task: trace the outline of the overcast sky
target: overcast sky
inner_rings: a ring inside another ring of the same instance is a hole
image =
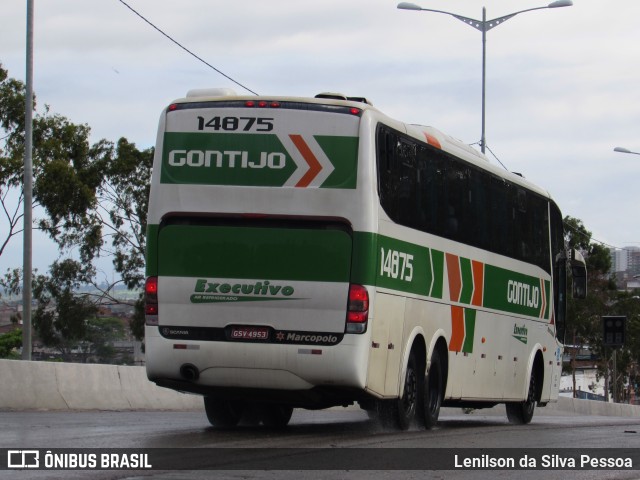
[[[487,33],[487,145],[505,166],[549,190],[565,214],[580,218],[597,239],[614,246],[640,245],[640,156],[612,152],[617,145],[640,153],[640,0],[575,0],[572,7],[534,11],[519,15]],[[369,98],[380,110],[401,121],[431,125],[469,144],[478,144],[481,131],[481,33],[450,16],[436,13],[398,10],[396,0],[330,0],[307,2],[288,0],[125,0],[152,23],[213,66],[259,94],[309,96],[328,90]],[[154,145],[159,113],[167,103],[193,88],[230,87],[240,93],[248,93],[184,51],[142,20],[118,0],[35,0],[35,40],[34,87],[40,109],[46,103],[53,111],[92,128],[92,140],[126,138],[142,149]],[[26,1],[3,2],[0,35],[0,62],[13,78],[25,80]],[[415,0],[421,6],[481,19],[483,3],[475,0]],[[488,0],[487,19],[493,19],[520,10],[546,5],[544,0]],[[57,254],[40,236],[35,241],[34,265],[44,270]],[[21,264],[21,238],[15,238],[11,249],[0,258],[0,271]]]

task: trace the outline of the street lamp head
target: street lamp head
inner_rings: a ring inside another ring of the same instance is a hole
[[[572,6],[573,4],[572,0],[556,0],[548,5],[548,8],[556,8],[563,7]]]
[[[421,10],[423,9],[419,6],[415,4],[408,2],[402,2],[397,5],[398,10],[399,9],[412,10]]]
[[[481,151],[484,155],[486,146],[485,129],[485,103],[486,53],[486,33],[493,28],[503,23],[516,15],[527,12],[549,8],[555,8],[573,6],[573,0],[554,0],[546,6],[543,6],[517,11],[492,20],[486,20],[486,8],[483,7],[483,15],[482,20],[477,20],[446,11],[427,8],[423,8],[414,3],[404,1],[397,4],[397,8],[407,10],[432,12],[449,15],[482,32],[482,111],[482,130],[480,142]]]
[[[626,153],[632,153],[631,151],[626,148],[622,147],[615,147],[614,150],[615,152]]]

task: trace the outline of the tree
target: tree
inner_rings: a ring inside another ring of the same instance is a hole
[[[98,307],[88,296],[75,294],[79,287],[88,282],[93,272],[91,268],[76,261],[68,259],[53,263],[50,270],[51,276],[36,276],[34,283],[33,296],[38,304],[33,316],[34,327],[44,344],[58,349],[66,361],[71,360],[71,350],[87,337],[87,321],[98,313]]]
[[[19,357],[15,351],[14,351],[22,346],[22,333],[20,329],[16,328],[11,331],[4,334],[0,334],[0,358],[7,359],[18,359]]]
[[[100,195],[99,207],[104,210],[106,205],[111,207],[107,210],[109,222],[103,222],[103,226],[110,236],[115,271],[121,275],[122,280],[128,289],[141,291],[135,305],[135,312],[131,324],[131,331],[137,339],[142,339],[144,335],[143,293],[147,220],[148,201],[154,152],[153,148],[138,150],[135,145],[122,138],[117,142],[116,155],[107,167],[106,181]]]
[[[62,173],[46,171],[42,176],[44,185],[62,182],[71,186],[66,196],[42,199],[42,204],[50,215],[39,222],[40,228],[48,232],[61,248],[78,248],[82,262],[90,264],[99,256],[112,255],[115,270],[122,278],[113,284],[105,278],[101,282],[94,278],[90,282],[99,292],[104,302],[123,303],[110,293],[115,284],[122,282],[130,289],[142,290],[144,279],[146,222],[151,170],[153,159],[153,148],[142,151],[122,137],[115,147],[104,142],[95,148],[101,158],[94,163],[102,181],[98,186],[95,197],[79,203],[80,208],[67,210],[64,206],[79,196],[74,192],[84,190],[89,183],[83,178],[93,179],[88,171],[85,177],[77,166],[64,165]],[[141,339],[144,334],[144,315],[139,307],[143,300],[141,293],[137,300],[134,318],[131,324],[132,332],[136,338]],[[80,178],[74,183],[73,178]]]
[[[614,357],[612,348],[602,350],[608,363],[601,370],[601,375],[608,375],[609,371],[613,370],[613,358],[616,362],[615,369],[617,373],[615,380],[616,385],[611,384],[609,389],[611,393],[618,392],[618,398],[614,398],[615,401],[628,400],[633,389],[635,396],[640,395],[639,387],[640,381],[640,372],[637,368],[640,364],[640,298],[637,292],[618,291],[611,302],[609,315],[627,317],[626,325],[625,344],[619,348]],[[621,398],[624,393],[625,399]]]
[[[84,353],[87,359],[90,357],[95,357],[99,363],[113,363],[116,359],[116,350],[113,344],[116,341],[121,340],[125,337],[124,328],[121,320],[111,317],[106,317],[102,318],[98,317],[89,320],[87,324],[87,333]]]
[[[153,149],[139,150],[123,137],[115,144],[103,139],[93,144],[89,143],[90,127],[85,124],[74,124],[62,115],[51,114],[47,106],[44,111],[34,116],[33,140],[34,190],[34,207],[39,207],[46,215],[36,223],[60,246],[61,253],[76,252],[84,268],[77,270],[78,278],[95,286],[102,303],[122,303],[110,293],[115,284],[123,283],[130,289],[141,289],[143,279],[147,202],[153,153]],[[0,126],[5,133],[0,137],[4,142],[0,152],[0,200],[7,226],[6,236],[0,239],[0,256],[13,237],[21,233],[22,205],[24,198],[22,187],[24,143],[24,108],[25,88],[22,82],[10,79],[0,63]],[[113,283],[106,277],[99,279],[93,265],[96,258],[111,255],[115,271],[122,277]],[[140,339],[143,335],[144,317],[141,313],[140,305],[136,305],[137,314],[132,326],[133,334]],[[134,304],[141,304],[141,294]]]
[[[52,263],[49,275],[33,275],[33,297],[37,304],[33,316],[33,324],[40,340],[45,346],[56,349],[64,361],[70,361],[79,357],[85,363],[96,357],[101,363],[110,363],[114,356],[113,342],[125,338],[123,322],[112,317],[101,318],[97,316],[100,309],[100,298],[93,294],[79,292],[80,287],[86,285],[93,274],[91,267],[70,259],[66,259]],[[18,268],[0,280],[0,286],[6,291],[12,294],[20,294],[22,273]]]
[[[604,368],[604,359],[601,344],[601,317],[608,313],[611,295],[615,292],[615,283],[611,282],[610,273],[611,261],[609,252],[604,247],[591,241],[592,233],[585,228],[581,220],[568,216],[564,218],[565,228],[565,241],[567,249],[575,249],[581,252],[586,259],[589,290],[586,299],[580,300],[568,299],[568,330],[567,341],[573,346],[569,350],[571,361],[570,365],[573,381],[574,397],[576,393],[576,380],[575,376],[576,364],[576,357],[579,351],[588,346],[593,354],[601,359],[600,369]]]
[[[98,312],[98,306],[87,296],[78,295],[76,291],[91,275],[91,268],[73,260],[69,259],[52,263],[49,276],[33,273],[33,299],[38,303],[33,313],[33,326],[44,345],[58,350],[64,360],[69,361],[73,350],[79,342],[85,340],[87,320]],[[21,294],[22,282],[22,271],[18,268],[10,272],[0,281],[0,285],[6,292],[16,295]]]
[[[598,358],[598,376],[605,379],[605,397],[615,391],[620,394],[613,400],[619,402],[627,384],[627,390],[637,389],[640,384],[640,372],[637,367],[640,363],[640,297],[637,292],[629,292],[617,291],[615,281],[611,274],[611,257],[608,249],[602,245],[591,241],[591,234],[577,218],[565,217],[565,224],[567,228],[565,239],[569,248],[577,248],[585,257],[587,265],[589,290],[587,299],[576,301],[569,299],[568,308],[571,334],[568,339],[576,348],[572,349],[572,371],[574,375],[574,393],[575,391],[575,354],[578,348],[588,345],[592,353]],[[626,344],[617,350],[615,357],[617,376],[613,379],[610,373],[613,369],[613,349],[603,347],[602,328],[602,316],[627,316]]]
[[[33,133],[34,207],[42,206],[55,226],[62,217],[72,222],[82,221],[86,211],[96,207],[97,202],[96,191],[103,180],[103,171],[112,149],[110,143],[102,140],[90,147],[88,139],[91,129],[86,125],[77,125],[60,115],[50,113],[46,106],[44,112],[33,117]],[[19,226],[24,195],[22,188],[23,179],[25,114],[24,109],[25,87],[22,82],[7,78],[7,72],[0,66],[0,125],[4,131],[4,147],[0,152],[0,188],[3,209],[9,228],[0,250],[1,254],[11,238],[22,231]],[[8,205],[12,194],[16,199],[15,209]]]
[[[22,232],[20,225],[22,219],[21,206],[23,199],[21,186],[22,180],[21,176],[23,164],[21,156],[11,155],[15,150],[15,144],[19,143],[17,139],[18,132],[24,131],[24,116],[25,94],[24,83],[8,78],[8,73],[0,65],[0,127],[3,131],[0,135],[5,144],[5,149],[0,148],[0,201],[3,213],[3,221],[1,225],[6,223],[7,228],[0,229],[3,233],[0,239],[0,257],[12,238]],[[11,205],[11,194],[15,190],[20,190],[15,205]]]

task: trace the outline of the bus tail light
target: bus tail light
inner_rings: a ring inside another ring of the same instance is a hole
[[[146,325],[158,325],[158,277],[153,276],[146,279],[145,286],[145,321]]]
[[[258,101],[249,100],[244,103],[245,107],[252,108],[256,107],[261,108],[280,108],[281,106],[280,102],[276,101],[266,101],[264,100]]]
[[[349,287],[349,292],[346,325],[346,333],[353,333],[358,334],[363,333],[366,331],[368,319],[369,301],[369,297],[367,289],[363,286],[355,284],[351,284]]]

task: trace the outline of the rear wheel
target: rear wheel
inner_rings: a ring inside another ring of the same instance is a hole
[[[506,404],[507,417],[510,423],[515,424],[527,424],[531,422],[534,413],[537,395],[537,384],[534,372],[532,370],[530,379],[529,390],[527,398],[524,402],[511,402]]]
[[[244,412],[244,405],[239,402],[232,402],[228,400],[211,397],[204,397],[205,412],[209,421],[213,426],[221,428],[229,428],[237,426]]]
[[[419,407],[419,401],[423,386],[423,372],[421,373],[415,352],[412,350],[408,361],[404,384],[403,394],[400,398],[392,400],[383,400],[378,402],[378,417],[383,426],[390,428],[398,428],[401,430],[407,430],[416,417],[417,411]]]
[[[293,408],[285,405],[263,405],[261,408],[260,416],[264,426],[272,428],[283,428],[288,424],[292,416]]]
[[[433,428],[436,424],[438,419],[443,397],[443,378],[442,363],[438,349],[433,351],[429,371],[424,382],[424,424],[427,429]]]
[[[402,431],[408,429],[415,418],[417,413],[419,401],[423,389],[424,375],[420,373],[416,356],[415,351],[411,351],[405,376],[404,391],[402,396],[398,401],[398,425]]]

